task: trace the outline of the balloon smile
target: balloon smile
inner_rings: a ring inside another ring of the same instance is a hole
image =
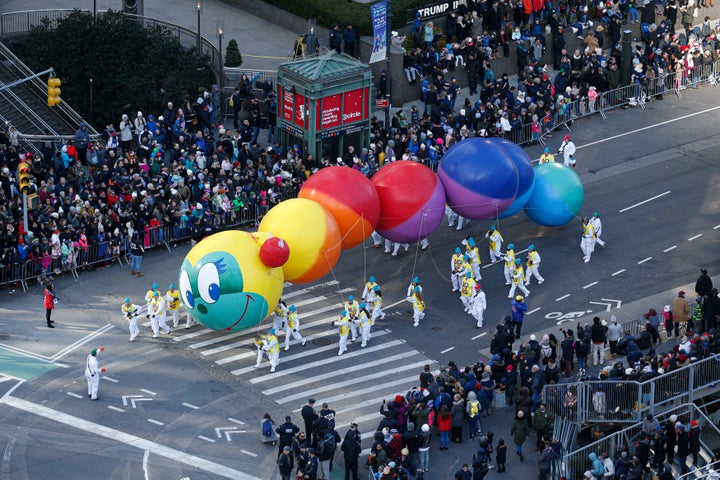
[[[230,331],[242,321],[249,308],[250,304],[251,301],[255,301],[251,294],[246,294],[246,303],[242,313],[236,322],[232,325],[225,329],[226,331]]]

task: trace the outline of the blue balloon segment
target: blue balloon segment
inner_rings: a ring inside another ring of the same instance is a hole
[[[507,209],[515,199],[518,192],[519,176],[515,163],[499,139],[475,137],[460,142],[452,146],[443,157],[438,170],[438,175],[445,189],[448,204],[455,212],[464,217],[477,220],[494,218]]]
[[[514,143],[503,139],[498,140],[513,160],[518,171],[519,179],[518,190],[516,198],[513,202],[498,218],[506,218],[517,213],[524,207],[531,196],[535,180],[535,174],[532,162],[523,148]]]
[[[535,181],[532,193],[524,208],[525,212],[531,220],[542,226],[561,226],[573,220],[581,209],[584,198],[584,190],[581,179],[572,168],[560,163],[545,163],[535,167]]]

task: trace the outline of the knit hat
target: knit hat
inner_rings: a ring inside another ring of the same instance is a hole
[[[698,422],[696,420],[692,420],[691,422],[691,426],[694,427],[698,426]]]
[[[423,424],[421,428],[422,431],[424,432],[428,432],[430,431],[430,427],[426,424]]]

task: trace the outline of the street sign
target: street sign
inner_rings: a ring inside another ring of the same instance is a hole
[[[376,108],[388,108],[389,104],[389,99],[380,99],[376,100]]]

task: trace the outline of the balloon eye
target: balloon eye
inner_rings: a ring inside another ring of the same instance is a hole
[[[199,271],[197,283],[199,294],[203,301],[209,304],[215,303],[218,299],[220,295],[220,282],[218,270],[215,264],[210,263],[203,266]]]
[[[185,299],[187,304],[192,308],[194,308],[194,296],[190,290],[189,290],[185,292]]]
[[[194,308],[195,304],[194,296],[192,292],[192,289],[190,281],[189,276],[186,270],[182,270],[179,280],[179,289],[183,294],[186,306],[190,308]]]

